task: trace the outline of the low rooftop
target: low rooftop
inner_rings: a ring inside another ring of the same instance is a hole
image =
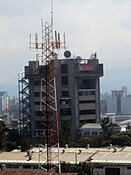
[[[90,160],[90,157],[92,162],[97,163],[101,162],[102,163],[108,162],[109,163],[131,163],[130,155],[131,153],[131,147],[117,148],[119,147],[110,146],[112,147],[94,148],[60,148],[59,150],[60,156],[60,160],[61,162],[65,161],[65,162],[74,164],[75,163],[84,162]],[[15,151],[11,152],[1,152],[0,155],[0,164],[24,164],[32,164],[37,165],[39,161],[39,148],[34,148],[30,150],[31,154],[31,159],[29,159],[29,157],[26,152]],[[42,156],[40,163],[44,164],[46,161],[47,150],[46,147],[40,149]],[[57,163],[57,159],[55,155],[58,153],[56,148],[53,148],[52,150],[52,154],[54,158],[55,159],[51,160]]]

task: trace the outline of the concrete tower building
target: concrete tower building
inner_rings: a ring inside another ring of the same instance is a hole
[[[59,123],[60,127],[63,121],[69,121],[70,128],[71,128],[70,132],[72,140],[77,139],[78,135],[78,130],[83,124],[88,123],[99,123],[100,119],[100,77],[103,76],[103,64],[99,64],[99,60],[95,58],[91,59],[82,59],[79,57],[74,58],[70,58],[58,59],[56,74],[56,85],[57,103]],[[25,75],[24,80],[28,82],[27,84],[28,88],[28,118],[30,121],[28,126],[28,130],[32,138],[38,138],[43,135],[46,136],[46,130],[41,123],[42,123],[42,115],[40,109],[40,105],[41,75],[41,69],[43,73],[45,68],[46,67],[39,65],[39,61],[30,61],[28,66],[25,66]],[[26,116],[22,115],[26,120]],[[23,99],[23,104],[26,101]],[[23,88],[24,91],[27,88]],[[19,92],[23,92],[22,90]],[[22,111],[23,114],[23,110]]]
[[[60,122],[67,120],[71,121],[70,122],[71,134],[73,139],[78,137],[78,130],[83,124],[88,123],[99,123],[100,121],[100,77],[103,76],[103,64],[99,64],[99,60],[97,59],[60,59],[62,60],[58,60],[58,67],[56,79],[57,87],[57,93],[58,111]]]

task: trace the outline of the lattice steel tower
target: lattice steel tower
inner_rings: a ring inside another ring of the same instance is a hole
[[[43,156],[43,152],[39,151],[39,168],[42,168],[47,170],[47,172],[51,172],[57,167],[60,173],[59,152],[59,136],[58,121],[57,108],[56,93],[56,89],[55,76],[57,64],[57,54],[54,52],[58,49],[60,49],[61,45],[60,38],[60,34],[57,35],[56,31],[55,34],[55,40],[54,42],[53,31],[53,11],[52,9],[52,14],[51,23],[45,22],[44,24],[42,19],[41,22],[42,36],[42,40],[40,43],[38,40],[38,36],[39,35],[35,34],[35,41],[33,44],[31,41],[31,35],[30,38],[30,48],[35,48],[37,51],[40,50],[42,51],[41,58],[41,64],[39,67],[40,77],[41,81],[40,100],[40,110],[42,114],[42,118],[41,123],[45,129],[45,134],[47,138],[46,140],[47,148],[46,156]],[[41,164],[41,160],[42,160],[45,159],[45,164],[47,165],[46,167]],[[52,153],[52,148],[54,148],[54,146],[57,150],[55,154]],[[41,144],[40,147],[44,147]]]

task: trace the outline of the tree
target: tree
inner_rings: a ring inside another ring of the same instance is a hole
[[[112,126],[111,128],[112,123],[109,118],[110,117],[104,117],[101,121],[101,127],[102,127],[105,138],[105,139],[109,139],[109,138],[111,135],[113,131]]]
[[[69,144],[71,141],[71,121],[69,120],[63,120],[65,121],[61,121],[60,136],[60,142],[61,146],[65,146],[65,144]]]
[[[81,162],[78,164],[72,164],[64,162],[61,162],[61,169],[62,173],[78,173],[78,175],[93,175],[94,164],[91,163],[91,161],[87,162]]]
[[[8,135],[7,130],[5,123],[2,121],[0,121],[0,150],[3,149],[3,145],[2,144],[6,142],[7,142],[7,133]]]
[[[124,133],[117,133],[113,135],[110,137],[110,142],[112,145],[125,146],[130,146],[131,144],[131,139],[127,134],[127,133],[122,134]]]
[[[10,151],[17,148],[20,144],[20,139],[21,139],[20,135],[17,130],[7,128],[5,123],[2,121],[0,121],[0,150],[9,151]]]
[[[126,129],[126,131],[131,131],[131,127],[129,123],[128,122]]]

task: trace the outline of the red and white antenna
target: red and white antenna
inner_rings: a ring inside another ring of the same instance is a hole
[[[47,155],[45,161],[46,167],[46,171],[48,172],[52,172],[56,167],[60,170],[58,171],[61,172],[59,158],[59,139],[58,118],[57,107],[56,88],[55,75],[56,71],[56,67],[57,54],[54,52],[58,50],[62,47],[62,45],[60,37],[60,33],[57,34],[56,30],[55,33],[55,39],[54,41],[53,30],[53,0],[51,0],[51,21],[50,23],[46,22],[44,24],[42,19],[41,21],[41,25],[42,37],[41,42],[38,41],[38,36],[39,35],[35,34],[35,41],[33,44],[31,41],[31,34],[30,37],[30,48],[34,48],[37,51],[41,50],[41,64],[39,72],[40,72],[41,85],[40,92],[41,96],[40,97],[40,110],[42,114],[41,121],[41,122],[43,126],[43,130],[45,130],[46,136],[45,134],[47,149]],[[41,168],[45,169],[45,165],[44,168],[41,163],[43,160],[42,152],[39,152],[39,168]],[[52,152],[52,148],[56,147],[57,151],[56,150],[54,155]],[[64,38],[64,48],[65,46],[65,36]]]

